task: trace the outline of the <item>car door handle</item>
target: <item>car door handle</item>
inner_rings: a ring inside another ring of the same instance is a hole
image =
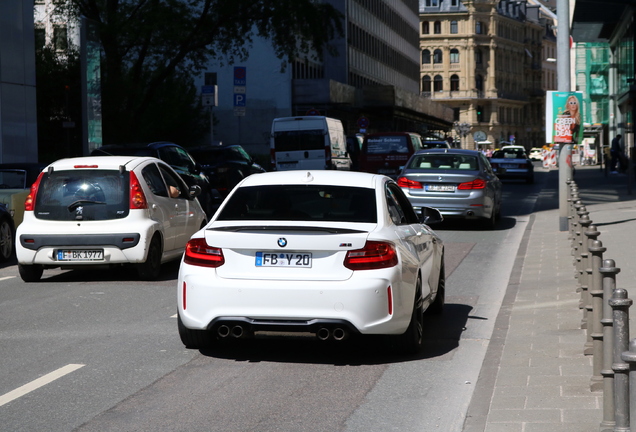
[[[179,207],[179,204],[177,204],[179,203],[175,204],[174,208],[175,206],[175,210],[176,208],[178,211]]]

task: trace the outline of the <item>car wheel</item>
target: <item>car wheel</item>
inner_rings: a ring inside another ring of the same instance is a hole
[[[180,338],[185,347],[189,349],[197,349],[208,348],[212,346],[213,342],[210,332],[203,330],[195,330],[186,328],[183,323],[181,319],[179,314],[177,314],[178,324],[178,330]]]
[[[495,228],[496,226],[496,210],[494,207],[491,212],[491,214],[489,218],[483,219],[483,228],[486,229],[491,230]]]
[[[19,273],[21,277],[24,282],[38,282],[43,274],[43,267],[40,265],[26,265],[18,264]]]
[[[159,236],[155,235],[152,239],[148,251],[146,261],[138,265],[138,274],[140,279],[149,281],[156,280],[159,276],[161,268],[161,260],[162,250]]]
[[[438,315],[443,313],[445,301],[445,269],[443,261],[442,263],[438,283],[437,294],[433,302],[426,311],[429,314],[434,315]]]
[[[9,259],[13,253],[14,247],[14,237],[12,227],[8,219],[4,219],[0,221],[0,263]]]
[[[397,337],[397,348],[401,353],[408,354],[416,354],[421,351],[423,344],[423,332],[424,318],[422,309],[423,301],[421,284],[421,278],[418,276],[411,320],[405,333]]]

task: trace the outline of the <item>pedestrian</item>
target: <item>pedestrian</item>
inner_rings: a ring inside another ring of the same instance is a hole
[[[622,156],[622,150],[620,141],[623,135],[619,134],[611,141],[610,153],[611,159],[610,174],[618,174],[617,168]]]

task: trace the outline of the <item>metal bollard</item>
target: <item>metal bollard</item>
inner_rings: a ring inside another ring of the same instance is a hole
[[[579,220],[580,231],[578,250],[579,250],[578,267],[579,274],[578,278],[581,297],[579,306],[583,311],[583,316],[581,322],[581,328],[586,330],[587,341],[586,339],[584,355],[592,355],[592,349],[593,345],[591,335],[592,325],[589,324],[590,320],[592,305],[592,299],[589,290],[590,284],[588,274],[589,263],[588,258],[589,254],[588,249],[588,238],[585,234],[592,222],[589,218],[588,214],[582,214]],[[587,213],[587,211],[583,212],[578,213]]]
[[[615,424],[614,379],[614,372],[612,368],[614,344],[613,310],[609,303],[610,300],[616,287],[616,275],[620,272],[619,268],[615,267],[615,261],[611,259],[607,259],[603,261],[603,266],[599,270],[602,276],[603,295],[606,300],[603,305],[603,317],[601,321],[603,328],[603,368],[601,372],[603,379],[603,420],[601,423],[601,432],[613,432]]]
[[[585,233],[589,240],[589,258],[590,268],[588,269],[589,277],[589,293],[592,299],[592,321],[591,330],[593,365],[593,374],[590,385],[591,391],[603,391],[603,378],[602,374],[603,362],[603,327],[601,322],[603,315],[603,309],[604,293],[602,285],[602,276],[600,272],[602,265],[602,254],[607,249],[603,247],[601,241],[595,239],[600,234],[595,225],[590,225],[588,229]]]
[[[633,417],[636,418],[636,339],[632,339],[629,344],[629,351],[622,352],[622,359],[629,364],[629,418]],[[635,429],[633,428],[629,428],[633,432]]]
[[[576,233],[578,221],[577,213],[580,207],[584,207],[582,203],[576,194],[573,199],[575,199],[572,204],[572,215],[570,219],[570,234],[569,238],[571,239],[572,244],[572,248],[574,248],[575,244]]]
[[[614,432],[629,432],[630,421],[629,416],[629,365],[622,360],[622,353],[628,350],[629,338],[629,308],[633,302],[628,297],[627,290],[619,288],[615,290],[609,303],[613,310],[614,332],[614,347],[612,368],[614,372],[615,423]]]

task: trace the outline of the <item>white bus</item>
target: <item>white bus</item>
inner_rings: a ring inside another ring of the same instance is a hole
[[[270,150],[271,154],[272,170],[321,169],[351,170],[351,158],[347,151],[345,134],[340,120],[322,116],[300,116],[298,117],[287,117],[274,119],[272,125]]]

